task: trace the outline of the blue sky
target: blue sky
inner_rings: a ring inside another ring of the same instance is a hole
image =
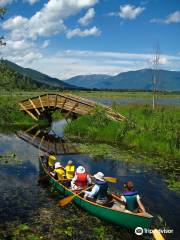
[[[115,74],[126,71],[152,67],[155,50],[158,44],[160,51],[160,55],[159,68],[171,70],[180,70],[180,0],[136,0],[132,1],[110,0],[0,0],[0,5],[9,8],[5,18],[1,23],[0,29],[1,33],[5,35],[7,46],[1,48],[1,56],[10,60],[22,66],[32,68],[61,79],[65,79],[76,75],[98,73],[115,75]]]

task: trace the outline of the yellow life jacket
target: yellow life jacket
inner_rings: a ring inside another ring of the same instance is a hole
[[[53,167],[56,160],[56,157],[53,155],[49,155],[48,160],[48,165],[49,167]]]
[[[59,169],[55,169],[54,172],[56,172],[58,177],[58,180],[60,180],[64,179],[65,174],[65,170],[62,168],[57,168]]]
[[[68,165],[65,167],[66,173],[67,180],[68,179],[72,179],[74,177],[75,167],[74,165]]]

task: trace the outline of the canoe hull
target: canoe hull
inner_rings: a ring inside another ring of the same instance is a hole
[[[113,210],[109,208],[105,207],[89,201],[79,196],[73,197],[73,201],[79,206],[88,212],[97,217],[101,219],[112,223],[121,226],[132,229],[134,229],[137,227],[141,227],[144,229],[150,229],[152,223],[153,217],[145,217],[136,215]],[[50,184],[54,186],[58,190],[65,196],[69,196],[73,194],[70,190],[58,182],[48,174],[48,179]],[[44,172],[47,174],[47,171]]]

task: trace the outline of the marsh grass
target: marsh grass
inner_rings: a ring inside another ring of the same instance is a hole
[[[174,158],[180,158],[180,107],[160,107],[155,110],[157,111],[152,111],[150,107],[141,105],[131,106],[114,105],[113,107],[116,112],[119,112],[128,117],[128,121],[121,122],[117,122],[109,120],[106,116],[104,110],[100,108],[96,108],[92,115],[87,116],[83,116],[72,122],[66,126],[65,131],[66,136],[75,136],[79,138],[85,138],[91,141],[95,141],[101,143],[106,143],[111,144],[122,145],[130,149],[136,150],[152,154],[156,154],[163,156]]]

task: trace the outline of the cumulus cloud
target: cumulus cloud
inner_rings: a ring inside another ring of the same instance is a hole
[[[70,16],[75,14],[79,12],[82,8],[87,8],[97,3],[97,0],[60,0],[62,1],[54,0],[49,0],[47,4],[45,4],[41,10],[37,12],[29,19],[21,16],[16,16],[9,19],[3,24],[3,28],[12,31],[12,36],[16,39],[26,38],[30,38],[34,40],[40,37],[44,37],[58,34],[65,31],[67,27],[64,24],[63,20]]]
[[[80,29],[68,30],[64,23],[64,19],[76,14],[83,9],[89,8],[99,1],[97,0],[49,0],[39,11],[29,18],[21,16],[16,16],[12,17],[7,20],[2,24],[2,28],[7,31],[6,38],[7,46],[1,50],[4,57],[8,57],[13,61],[18,62],[16,63],[32,62],[41,58],[41,54],[40,50],[43,51],[43,48],[47,48],[49,44],[49,40],[45,40],[43,44],[40,47],[37,40],[46,37],[50,37],[54,35],[62,33],[67,34],[70,38],[75,36],[79,36],[83,37],[93,35],[97,35],[101,32],[95,27],[81,31]]]
[[[143,7],[136,7],[132,5],[127,4],[125,5],[120,5],[120,9],[119,16],[124,19],[130,19],[130,20],[134,19],[144,11],[146,9]]]
[[[162,23],[167,24],[176,23],[180,23],[180,11],[176,11],[168,15],[165,19],[155,18],[150,20],[151,23]]]
[[[121,18],[127,20],[125,19],[131,20],[136,19],[145,9],[145,7],[137,7],[133,5],[127,4],[123,5],[120,5],[120,11],[118,12],[112,12],[107,15],[112,16],[119,16]]]
[[[68,30],[66,36],[69,39],[76,36],[82,37],[93,36],[99,36],[101,33],[101,31],[95,26],[89,29],[81,30],[78,28],[76,28],[72,30]]]
[[[78,20],[78,21],[81,25],[86,26],[91,22],[95,15],[95,11],[94,8],[90,8],[83,17]]]

